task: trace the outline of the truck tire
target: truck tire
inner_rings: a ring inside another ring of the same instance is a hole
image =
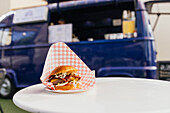
[[[13,82],[9,77],[5,77],[4,82],[3,81],[2,86],[0,90],[0,97],[5,98],[11,98],[14,94],[16,89]]]

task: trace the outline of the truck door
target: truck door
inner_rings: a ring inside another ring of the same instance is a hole
[[[48,49],[42,45],[46,44],[47,40],[47,23],[35,23],[33,24],[29,24],[17,25],[13,26],[12,31],[13,31],[12,38],[12,52],[13,50],[12,59],[12,69],[14,69],[17,75],[17,79],[19,84],[21,87],[26,86],[29,84],[34,84],[41,81],[40,80],[39,78],[40,78],[43,67],[43,65]]]
[[[12,53],[10,43],[11,45],[11,28],[0,28],[0,46],[1,44],[0,51],[0,67],[3,68],[10,68],[11,66],[11,55]]]

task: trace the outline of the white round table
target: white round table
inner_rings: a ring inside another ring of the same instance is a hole
[[[84,92],[68,94],[56,93],[48,91],[45,89],[44,85],[40,84],[34,85],[23,89],[19,91],[14,95],[13,100],[15,105],[27,111],[32,112],[55,113],[82,113],[80,112],[89,113],[100,113],[98,112],[105,113],[170,113],[170,82],[163,81],[157,80],[144,79],[130,78],[96,78],[96,86]]]

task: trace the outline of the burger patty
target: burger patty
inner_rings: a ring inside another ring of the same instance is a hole
[[[72,75],[70,74],[68,75],[64,78],[59,77],[55,77],[57,76],[55,75],[50,76],[48,81],[51,82],[52,79],[56,79],[53,83],[52,81],[53,85],[57,85],[59,83],[70,82],[71,81],[71,77],[73,77],[77,79],[77,81],[80,80],[81,77],[77,76],[74,74]]]
[[[68,75],[64,78],[66,81],[70,81],[70,80],[72,76],[71,74],[69,75]]]
[[[53,82],[52,81],[53,85],[57,85],[59,83],[64,83],[66,81],[62,79],[57,79],[57,80]]]

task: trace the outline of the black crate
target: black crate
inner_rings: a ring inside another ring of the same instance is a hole
[[[160,80],[166,80],[170,81],[170,61],[159,61],[158,63],[157,61],[158,72],[158,76]]]

